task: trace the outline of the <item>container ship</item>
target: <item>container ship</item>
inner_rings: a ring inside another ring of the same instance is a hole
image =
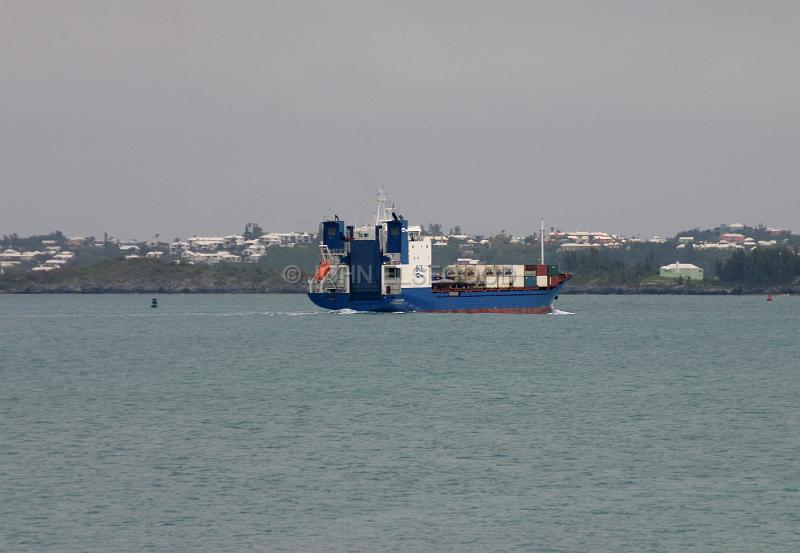
[[[309,284],[309,298],[316,305],[326,309],[377,312],[492,313],[538,314],[551,312],[561,290],[574,275],[560,272],[558,266],[545,264],[543,243],[539,262],[528,264],[483,264],[475,260],[463,259],[435,273],[432,264],[432,239],[424,235],[420,226],[412,226],[392,208],[387,208],[385,194],[381,191],[374,225],[349,226],[337,217],[321,223],[320,264]]]

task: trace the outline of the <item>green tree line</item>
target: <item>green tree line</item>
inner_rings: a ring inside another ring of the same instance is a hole
[[[739,250],[726,260],[718,262],[716,271],[721,283],[754,286],[787,285],[794,284],[800,277],[800,257],[797,250],[791,250],[787,248],[759,248],[747,253]]]

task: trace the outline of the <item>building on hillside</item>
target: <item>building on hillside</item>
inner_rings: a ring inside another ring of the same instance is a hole
[[[37,258],[46,255],[42,252],[36,251],[26,251],[21,253],[21,260],[26,262],[33,261]]]
[[[226,238],[219,236],[208,236],[204,237],[198,236],[193,236],[187,240],[193,250],[200,251],[215,251],[224,248],[226,243]]]
[[[730,243],[724,240],[719,242],[713,243],[715,242],[708,243],[704,242],[697,245],[695,245],[695,249],[701,250],[714,249],[718,250],[729,251],[738,249],[742,249],[745,247],[743,245],[739,244]]]
[[[240,256],[232,254],[224,250],[220,251],[212,252],[209,253],[186,251],[181,254],[181,262],[191,264],[215,264],[223,262],[226,263],[238,263],[242,260]]]
[[[741,244],[743,243],[746,237],[740,233],[724,233],[720,235],[720,241],[725,241],[730,243]]]
[[[163,250],[168,249],[170,244],[167,242],[156,239],[154,239],[146,242],[145,244],[148,250]]]
[[[61,267],[67,264],[69,260],[63,259],[57,259],[53,258],[55,259],[50,259],[44,262],[44,265],[49,266],[57,267]]]
[[[595,249],[600,246],[597,244],[593,244],[582,242],[577,243],[575,242],[571,242],[567,243],[563,243],[558,247],[558,251],[569,252],[581,250],[591,249]]]
[[[9,248],[2,252],[0,252],[0,260],[7,261],[18,261],[22,258],[22,253],[18,251]]]
[[[765,230],[769,233],[774,236],[782,235],[784,234],[789,235],[791,234],[791,230],[787,229],[770,227]]]
[[[660,267],[660,276],[662,277],[679,279],[680,278],[691,280],[703,280],[703,269],[692,264],[675,262],[676,263]]]
[[[242,254],[244,262],[251,263],[255,263],[259,262],[262,258],[266,256],[267,250],[266,246],[262,244],[255,243],[251,243],[248,247],[243,250]],[[252,242],[257,242],[255,241],[249,241]]]
[[[242,235],[228,235],[224,237],[225,239],[225,248],[228,249],[236,247],[243,245],[245,241],[245,237]]]
[[[266,233],[261,237],[261,241],[267,246],[271,246],[275,245],[280,246],[287,246],[291,247],[297,245],[307,245],[312,243],[312,235],[305,232],[279,232]]]
[[[170,243],[168,249],[168,253],[171,255],[178,255],[185,251],[191,250],[191,245],[185,241],[175,241]]]

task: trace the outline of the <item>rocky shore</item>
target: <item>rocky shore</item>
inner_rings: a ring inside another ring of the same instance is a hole
[[[314,268],[309,262],[300,267],[294,265],[267,267],[255,264],[239,265],[180,265],[147,260],[129,261],[110,259],[95,264],[77,265],[47,273],[13,272],[0,275],[0,294],[36,294],[57,293],[80,294],[119,293],[304,293],[308,287],[306,283]],[[600,280],[584,281],[578,276],[564,289],[563,294],[611,294],[626,295],[641,294],[664,295],[736,295],[759,294],[800,294],[800,283],[784,286],[758,287],[722,286],[717,282],[691,282],[645,281],[633,284],[619,284]]]
[[[776,287],[744,287],[738,286],[732,287],[710,286],[673,286],[669,287],[659,286],[643,286],[635,285],[625,286],[603,285],[570,285],[564,289],[563,294],[625,295],[737,295],[790,294],[795,295],[800,293],[800,286]]]
[[[307,276],[298,272],[292,280],[288,280],[278,271],[251,266],[217,266],[175,265],[148,261],[130,262],[112,260],[98,264],[73,267],[47,273],[13,273],[0,275],[0,294],[85,293],[284,293],[301,292],[305,290]]]
[[[0,294],[88,294],[121,293],[195,294],[208,293],[304,293],[307,288],[304,280],[298,283],[289,283],[280,278],[269,277],[258,280],[236,278],[215,278],[199,274],[192,278],[124,279],[110,280],[90,279],[86,280],[72,279],[27,279],[3,277],[0,281]],[[630,286],[569,284],[561,294],[570,295],[586,294],[593,295],[727,295],[800,294],[799,286],[758,288],[707,286]]]

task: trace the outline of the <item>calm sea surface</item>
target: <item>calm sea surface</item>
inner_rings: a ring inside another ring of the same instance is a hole
[[[521,551],[596,552],[659,551],[800,551],[800,298],[726,297],[614,297],[562,296],[558,307],[573,314],[538,316],[320,313],[302,296],[188,295],[162,296],[160,309],[151,309],[149,295],[0,296],[0,552],[267,551]]]

